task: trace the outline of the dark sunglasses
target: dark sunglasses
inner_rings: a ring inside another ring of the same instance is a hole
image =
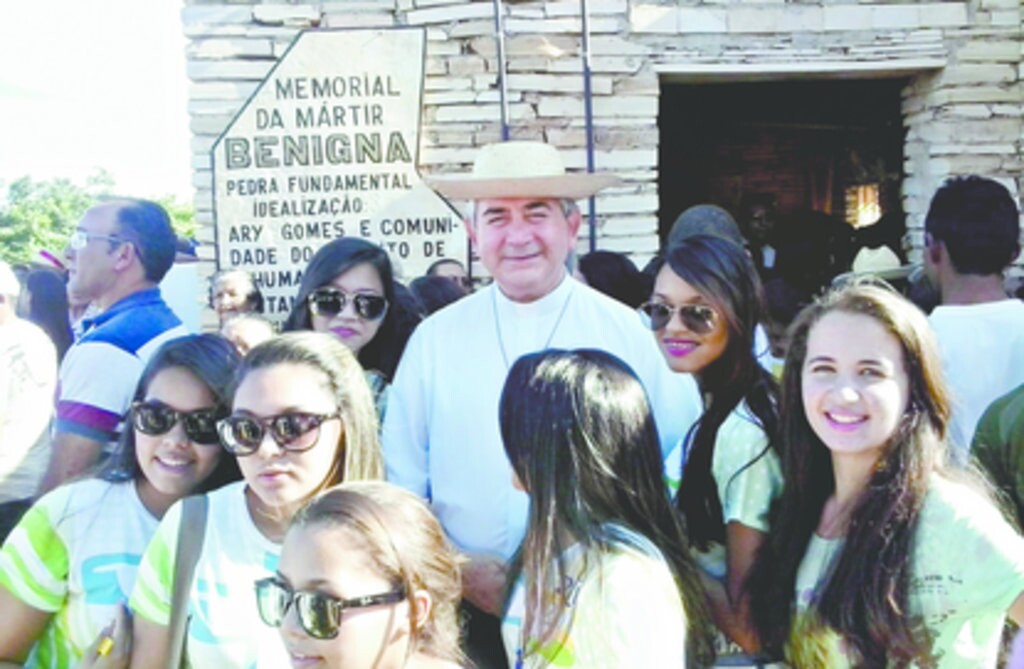
[[[323,287],[315,290],[308,296],[307,301],[313,315],[328,317],[333,317],[341,313],[350,300],[354,306],[355,312],[362,318],[372,321],[379,320],[385,315],[388,305],[386,298],[378,295],[359,293],[350,296],[339,290],[328,287]]]
[[[296,452],[304,451],[313,447],[317,441],[316,437],[298,441],[304,436],[318,429],[323,422],[341,416],[337,413],[329,414],[315,414],[299,412],[291,412],[263,418],[242,414],[229,415],[216,423],[222,445],[231,453],[240,456],[246,456],[258,450],[267,431],[282,450]]]
[[[170,431],[177,422],[181,422],[186,436],[195,443],[205,445],[214,445],[219,443],[217,421],[226,415],[227,411],[223,409],[209,408],[186,412],[178,411],[156,401],[136,401],[131,406],[131,421],[134,428],[145,435],[160,436]]]
[[[322,639],[330,639],[337,636],[344,610],[390,604],[402,601],[406,597],[404,589],[399,589],[391,592],[348,599],[341,599],[322,593],[293,591],[291,587],[275,576],[256,581],[255,585],[258,609],[263,622],[272,627],[280,627],[289,608],[294,604],[298,619],[303,630],[313,638]]]
[[[691,304],[679,306],[673,306],[655,301],[649,301],[639,307],[640,311],[647,317],[646,323],[651,330],[660,330],[667,326],[674,314],[678,314],[683,325],[694,334],[702,335],[711,332],[714,328],[718,317],[716,312],[711,306]]]

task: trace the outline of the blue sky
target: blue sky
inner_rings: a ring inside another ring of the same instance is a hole
[[[6,183],[25,174],[37,178],[67,177],[81,184],[88,175],[103,167],[113,175],[119,194],[158,198],[169,193],[184,201],[192,198],[185,62],[179,0],[50,0],[42,3],[25,2],[5,3],[0,8],[0,182]]]

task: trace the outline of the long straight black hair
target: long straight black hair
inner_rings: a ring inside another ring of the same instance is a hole
[[[680,517],[674,512],[663,479],[663,468],[657,431],[645,390],[631,369],[619,359],[600,350],[550,350],[521,357],[511,368],[502,393],[499,416],[504,447],[516,475],[528,490],[531,499],[528,532],[514,561],[509,583],[514,583],[519,573],[526,573],[526,625],[558,618],[547,614],[551,603],[542,596],[545,586],[553,581],[560,582],[565,573],[562,555],[571,543],[578,542],[586,551],[607,551],[622,546],[622,536],[608,526],[615,523],[649,539],[661,552],[676,577],[688,623],[688,655],[706,665],[712,656],[710,619]]]
[[[772,450],[779,452],[776,436],[778,421],[778,385],[773,377],[756,359],[754,351],[754,331],[764,312],[763,292],[756,270],[744,249],[730,240],[712,235],[694,235],[678,242],[667,254],[666,267],[689,284],[709,302],[724,321],[729,336],[723,353],[698,374],[701,390],[709,399],[704,413],[687,436],[689,454],[684,466],[676,504],[686,518],[690,539],[699,550],[706,550],[711,542],[725,543],[725,532],[722,505],[712,471],[715,443],[720,426],[741,402],[745,402],[768,438],[768,446],[747,467]]]

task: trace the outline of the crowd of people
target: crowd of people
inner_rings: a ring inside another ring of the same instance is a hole
[[[484,146],[470,172],[427,180],[440,195],[469,203],[465,230],[491,283],[474,286],[461,262],[444,258],[407,286],[398,280],[386,251],[365,239],[341,238],[323,245],[308,264],[281,333],[263,316],[261,291],[246,272],[226,268],[211,279],[209,303],[219,319],[217,333],[190,334],[160,296],[158,285],[173,261],[175,240],[166,211],[144,200],[103,201],[86,212],[67,243],[67,280],[47,269],[19,276],[0,263],[0,602],[0,667],[279,667],[369,669],[709,667],[1024,667],[1024,640],[1012,643],[1013,626],[1024,623],[1024,306],[1003,290],[1003,274],[1019,254],[1020,213],[1005,186],[977,175],[950,179],[936,192],[925,219],[924,271],[941,300],[929,314],[880,279],[853,276],[793,307],[766,298],[776,257],[767,236],[746,234],[725,209],[703,204],[682,212],[657,259],[641,272],[624,256],[600,251],[573,262],[581,215],[575,202],[619,182],[609,174],[567,174],[557,150],[543,143],[510,141]],[[71,311],[86,313],[74,340]]]

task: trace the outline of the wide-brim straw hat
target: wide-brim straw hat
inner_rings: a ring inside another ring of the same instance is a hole
[[[470,173],[455,174],[425,177],[426,184],[447,198],[461,200],[475,200],[484,198],[525,197],[584,199],[603,189],[620,183],[621,179],[615,175],[602,173],[567,173],[559,152],[555,147],[536,141],[509,141],[482,146]]]

